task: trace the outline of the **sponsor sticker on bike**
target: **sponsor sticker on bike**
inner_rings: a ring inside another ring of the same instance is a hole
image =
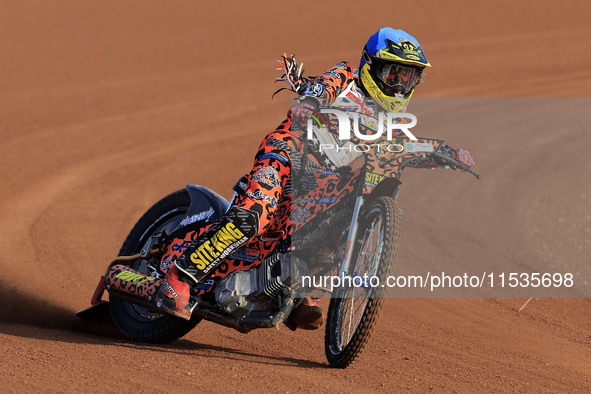
[[[338,199],[338,196],[327,196],[329,197],[324,197],[319,199],[318,202],[318,204],[331,204],[335,203]]]
[[[181,221],[180,226],[185,226],[194,223],[198,221],[207,221],[214,214],[214,210],[215,209],[211,208],[207,210],[185,218]]]
[[[259,258],[260,253],[258,249],[245,247],[241,247],[229,256],[229,258],[248,262],[254,262],[258,260]]]
[[[368,172],[365,176],[365,184],[369,186],[374,187],[382,181],[385,177],[385,176],[373,173]]]
[[[156,277],[146,277],[146,276],[129,271],[122,271],[122,272],[116,275],[115,277],[120,280],[132,283],[135,285],[139,285],[147,281],[156,279],[154,278]]]
[[[406,151],[409,153],[432,153],[433,151],[433,145],[429,143],[412,143],[410,142],[405,144]]]
[[[281,239],[285,236],[285,231],[283,230],[274,230],[276,231],[271,231],[259,236],[259,239],[264,242],[275,242]]]
[[[226,224],[209,239],[201,245],[190,255],[190,259],[195,266],[204,273],[209,272],[210,268],[220,261],[229,256],[237,247],[240,243],[245,242],[249,238],[231,222]]]

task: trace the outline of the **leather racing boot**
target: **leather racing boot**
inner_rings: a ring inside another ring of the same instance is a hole
[[[176,266],[176,264],[173,264],[168,271],[161,287],[156,295],[155,299],[157,306],[172,315],[189,321],[192,313],[189,307],[190,293],[190,285],[179,278],[179,271]]]
[[[294,330],[298,328],[306,330],[315,330],[321,328],[324,321],[324,314],[322,309],[317,304],[315,300],[310,297],[306,297],[291,313],[285,322],[286,326],[292,330]]]

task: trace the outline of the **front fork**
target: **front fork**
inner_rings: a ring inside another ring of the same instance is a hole
[[[358,219],[359,213],[363,204],[363,196],[358,196],[356,201],[352,218],[346,246],[345,252],[339,273],[339,277],[343,278],[351,273],[351,257],[353,253],[358,225]]]

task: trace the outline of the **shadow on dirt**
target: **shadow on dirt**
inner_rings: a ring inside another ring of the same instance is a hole
[[[267,354],[259,354],[238,349],[194,342],[191,340],[181,339],[169,344],[141,344],[136,342],[120,343],[118,346],[146,351],[169,353],[174,353],[182,356],[186,355],[194,357],[213,358],[258,364],[307,368],[329,368],[328,364],[318,362],[309,360],[282,356],[280,357]]]
[[[32,294],[28,294],[23,291],[13,287],[8,287],[0,282],[0,333],[25,338],[49,340],[67,343],[103,345],[118,346],[143,351],[174,353],[180,355],[191,355],[208,358],[221,358],[229,360],[244,361],[251,363],[266,364],[312,368],[327,367],[327,365],[303,359],[259,354],[227,347],[196,343],[190,340],[182,339],[170,344],[151,344],[129,341],[123,338],[118,332],[112,322],[108,308],[103,308],[90,319],[80,319],[75,316],[75,312]]]
[[[103,313],[92,321],[76,318],[75,312],[48,300],[42,298],[34,294],[30,294],[20,289],[0,283],[0,323],[23,326],[76,331],[112,337],[120,337],[113,324],[109,313]],[[5,328],[3,324],[0,331],[12,334],[18,335],[18,330],[12,330]],[[23,330],[23,337],[27,331]]]
[[[18,288],[6,286],[4,283],[0,283],[0,322],[4,323],[21,324],[51,328],[72,329],[75,327],[75,317],[73,312],[65,308],[43,299],[35,295],[26,293]]]

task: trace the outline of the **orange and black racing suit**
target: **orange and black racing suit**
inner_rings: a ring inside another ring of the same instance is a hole
[[[259,263],[273,251],[279,241],[291,235],[290,217],[292,190],[291,177],[293,157],[301,156],[301,132],[291,130],[291,113],[288,113],[288,118],[263,140],[255,156],[253,168],[235,187],[236,194],[228,211],[220,220],[204,225],[199,222],[180,229],[181,233],[172,234],[172,241],[163,257],[163,262],[174,262],[181,272],[190,277],[195,283],[199,282],[200,294],[207,292],[216,281],[234,271],[250,268]],[[352,86],[357,86],[357,70],[351,68],[348,63],[342,62],[301,87],[298,93],[302,96],[321,98],[324,103],[332,103],[338,95]]]

